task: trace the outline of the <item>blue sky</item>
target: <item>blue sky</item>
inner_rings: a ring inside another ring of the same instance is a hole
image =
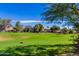
[[[32,4],[26,3],[27,4],[19,3],[15,3],[17,4],[12,3],[14,4],[11,3],[7,4],[3,3],[5,4],[0,4],[0,16],[4,18],[10,18],[14,20],[18,20],[25,19],[23,20],[27,19],[32,20],[36,20],[36,19],[40,20],[42,12],[44,11],[44,6],[46,5],[42,4],[34,4],[30,3]]]
[[[38,4],[34,3],[3,3],[1,4],[0,2],[0,17],[3,18],[7,18],[12,20],[12,22],[13,26],[16,22],[16,21],[20,21],[22,25],[29,25],[33,26],[38,23],[40,23],[44,25],[44,27],[51,26],[54,24],[50,23],[42,22],[41,17],[43,16],[41,14],[43,13],[45,8],[45,4],[41,3],[36,3]]]

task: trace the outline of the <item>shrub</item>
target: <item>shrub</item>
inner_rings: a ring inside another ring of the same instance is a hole
[[[68,29],[67,28],[63,28],[62,30],[61,28],[61,33],[66,34],[68,33]]]
[[[0,51],[1,54],[0,55],[3,56],[52,56],[61,55],[65,54],[66,55],[69,51],[68,47],[67,49],[62,49],[61,47],[54,49],[53,46],[49,45],[43,45],[45,46],[41,45],[39,46],[19,46],[6,49],[7,50]],[[49,48],[50,48],[50,49],[49,50]]]
[[[58,26],[53,26],[50,28],[51,32],[56,33],[59,29],[60,31],[60,27]]]
[[[74,30],[70,29],[69,32],[69,34],[73,34],[74,32]]]
[[[74,55],[78,55],[79,57],[79,35],[78,35],[72,39],[74,39],[74,44],[73,51]]]

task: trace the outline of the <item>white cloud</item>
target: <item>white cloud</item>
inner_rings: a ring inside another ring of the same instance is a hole
[[[41,22],[43,21],[31,20],[22,20],[19,22],[24,23],[33,23],[37,22]]]
[[[20,23],[24,24],[25,23],[38,23],[45,22],[47,21],[35,20],[20,20],[19,19]],[[15,23],[18,21],[16,20],[11,21]]]

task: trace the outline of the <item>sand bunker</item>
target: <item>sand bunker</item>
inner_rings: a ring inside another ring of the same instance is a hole
[[[13,38],[11,36],[5,35],[0,35],[0,41],[11,40]]]
[[[18,36],[16,37],[8,35],[0,35],[0,41],[1,41],[11,40],[16,38],[23,39],[27,39],[31,37],[29,36]]]
[[[21,39],[26,39],[30,38],[30,36],[20,36]]]

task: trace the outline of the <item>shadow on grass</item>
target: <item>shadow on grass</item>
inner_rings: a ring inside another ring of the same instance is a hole
[[[57,45],[29,45],[26,47],[35,46],[33,47],[41,46],[50,47],[54,47],[59,46],[57,47],[68,46],[73,46],[73,44],[62,44],[64,45],[60,44],[55,44]]]
[[[72,44],[66,45],[68,44],[64,45],[60,45],[59,44],[55,45],[36,45],[22,46],[10,47],[4,50],[1,50],[0,53],[1,56],[54,56],[58,55],[59,56],[64,55],[68,55],[66,54],[71,53],[71,49],[69,49],[73,47],[73,45]]]

